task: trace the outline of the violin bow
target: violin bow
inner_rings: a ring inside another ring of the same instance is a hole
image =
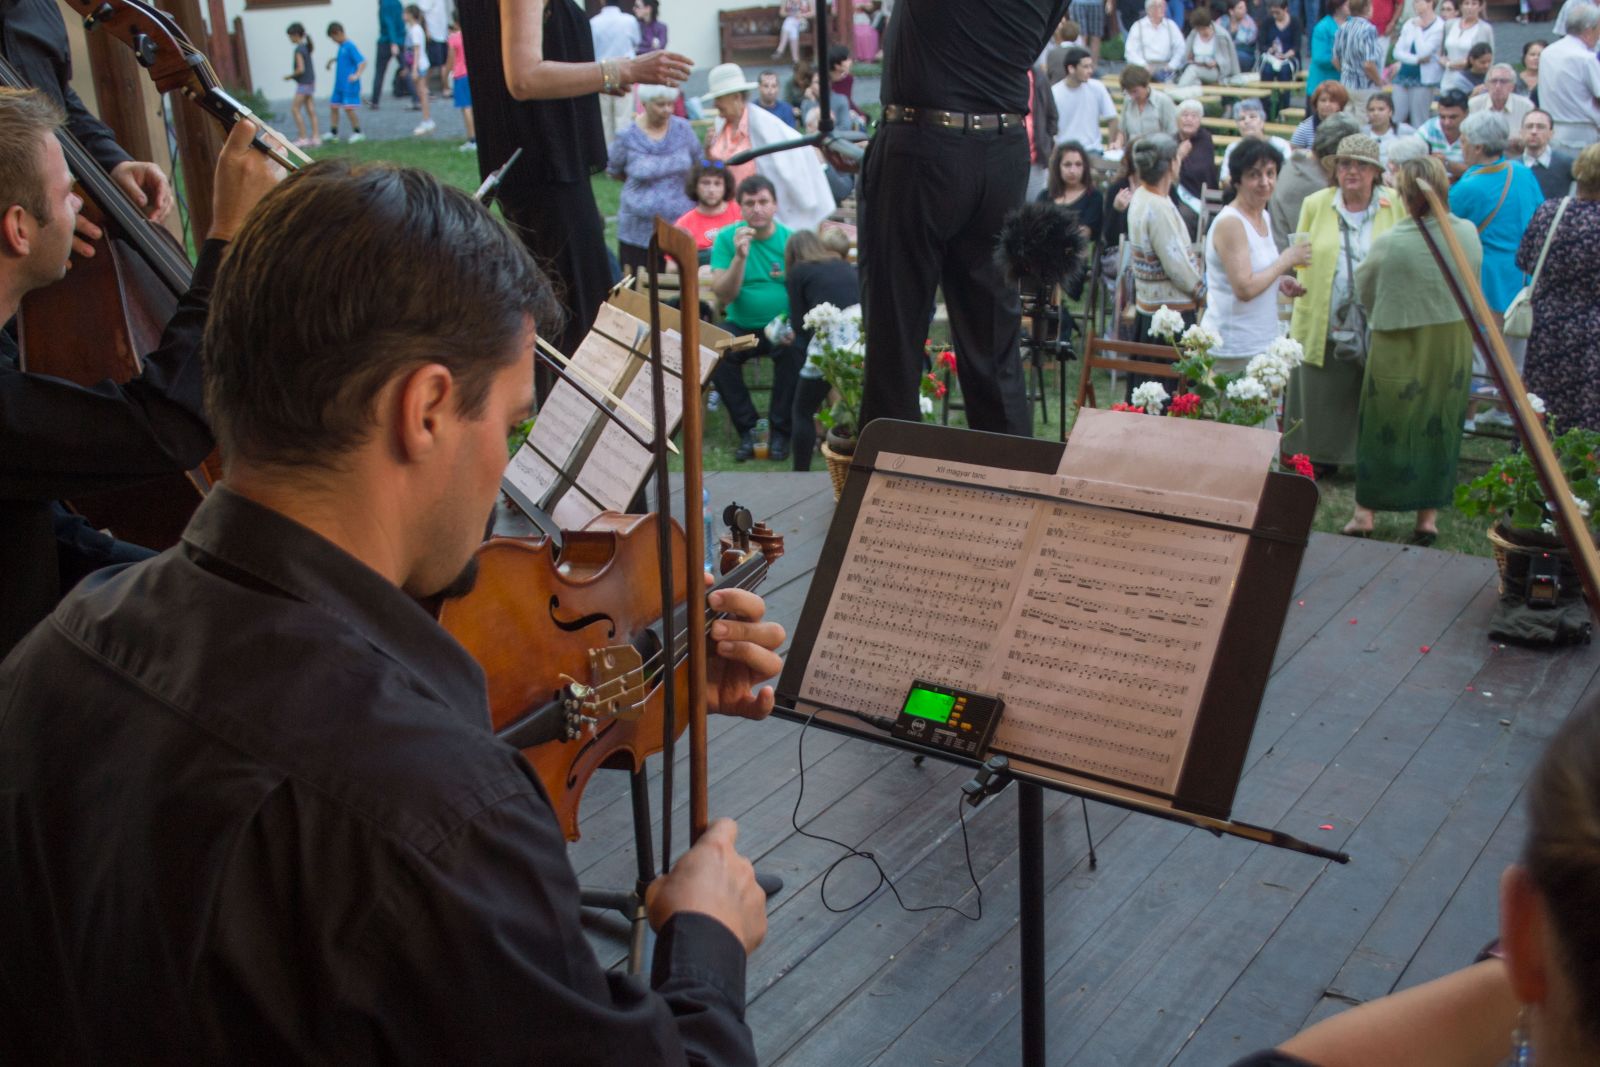
[[[1568,550],[1583,587],[1591,614],[1600,621],[1600,560],[1584,519],[1554,453],[1545,424],[1530,403],[1525,385],[1512,359],[1482,291],[1476,271],[1471,266],[1451,227],[1445,222],[1451,217],[1447,206],[1429,182],[1418,182],[1428,202],[1455,270],[1451,270],[1430,229],[1419,221],[1418,229],[1441,271],[1503,395],[1512,403],[1510,408],[1521,442],[1531,458],[1547,501],[1554,502],[1560,535]]]
[[[686,617],[692,621],[706,618],[707,596],[702,574],[706,548],[703,522],[695,521],[691,511],[703,500],[701,383],[699,340],[697,251],[693,237],[657,216],[649,263],[652,297],[652,345],[656,359],[660,360],[658,276],[659,255],[669,255],[680,265],[681,287],[679,326],[681,345],[682,449],[685,549]],[[691,844],[702,835],[709,823],[707,788],[707,635],[703,625],[687,626],[687,668]],[[670,808],[666,809],[663,820],[670,820]],[[666,485],[659,487],[665,500]]]
[[[160,93],[180,91],[229,130],[241,119],[248,119],[257,125],[257,133],[251,144],[290,172],[313,160],[224,89],[208,58],[190,42],[173,17],[137,0],[65,0],[66,4],[83,17],[85,31],[103,28],[131,49],[137,62],[146,70]],[[265,139],[268,135],[276,141],[276,146]]]

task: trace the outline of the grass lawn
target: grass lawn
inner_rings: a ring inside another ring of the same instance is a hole
[[[386,160],[426,169],[447,182],[470,191],[479,184],[475,158],[457,151],[455,143],[408,139],[331,145],[311,151],[314,157],[346,156],[366,160]],[[790,462],[758,461],[736,464],[732,454],[738,442],[726,413],[707,413],[704,458],[706,469],[788,470]],[[1354,502],[1354,473],[1342,471],[1318,484],[1322,497],[1314,528],[1322,532],[1338,532],[1351,515]],[[1449,507],[1440,510],[1438,548],[1478,555],[1490,555],[1484,525]],[[1464,482],[1477,476],[1509,447],[1504,441],[1469,437],[1464,440],[1459,479]],[[614,248],[616,211],[621,185],[601,174],[593,179],[597,204],[607,220],[606,237]],[[1058,440],[1060,431],[1056,400],[1059,380],[1054,366],[1046,369],[1046,392],[1049,397],[1050,423],[1042,422],[1036,401],[1034,407],[1035,437]],[[1380,512],[1374,537],[1402,542],[1411,534],[1413,515]],[[757,406],[765,412],[766,394],[758,388],[770,372],[767,367],[751,372]],[[1095,383],[1103,405],[1115,400],[1108,377]],[[1080,371],[1076,364],[1067,364],[1069,402],[1075,394]],[[934,342],[946,343],[949,339],[942,323],[935,326]],[[965,426],[965,417],[959,412],[951,412],[950,425]],[[819,455],[812,466],[819,471],[824,465]]]

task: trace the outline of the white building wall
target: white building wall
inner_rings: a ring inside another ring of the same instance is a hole
[[[319,62],[319,85],[325,81],[320,72],[321,59],[334,53],[324,31],[329,21],[339,21],[370,61],[377,42],[377,5],[375,0],[332,0],[328,3],[246,10],[243,0],[225,0],[226,17],[242,16],[254,86],[272,100],[287,99],[291,94],[283,75],[292,70],[292,49],[284,33],[288,24],[299,20],[315,38],[315,54]],[[662,0],[662,20],[669,28],[669,48],[689,56],[696,63],[696,76],[690,83],[692,89],[704,84],[706,72],[721,59],[717,12],[722,8],[711,0]]]

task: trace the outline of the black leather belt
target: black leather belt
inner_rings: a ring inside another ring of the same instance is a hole
[[[989,131],[1001,131],[1024,127],[1024,116],[1019,114],[983,114],[975,115],[921,107],[911,107],[891,104],[884,107],[882,121],[888,123],[926,125],[968,132]]]

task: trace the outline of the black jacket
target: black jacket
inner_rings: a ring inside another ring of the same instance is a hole
[[[491,735],[485,677],[470,655],[398,587],[308,529],[221,486],[204,500],[178,546],[149,561],[88,576],[0,667],[0,1004],[0,1043],[7,1063],[648,1064],[754,1064],[754,1047],[744,1021],[744,949],[728,928],[703,914],[676,915],[657,939],[652,987],[601,968],[580,924],[578,883],[544,788],[520,754]]]
[[[108,171],[131,158],[116,142],[109,128],[88,111],[70,84],[72,70],[69,43],[62,16],[55,0],[0,0],[0,52],[31,86],[45,92],[66,110],[68,129],[88,151],[90,155]]]

